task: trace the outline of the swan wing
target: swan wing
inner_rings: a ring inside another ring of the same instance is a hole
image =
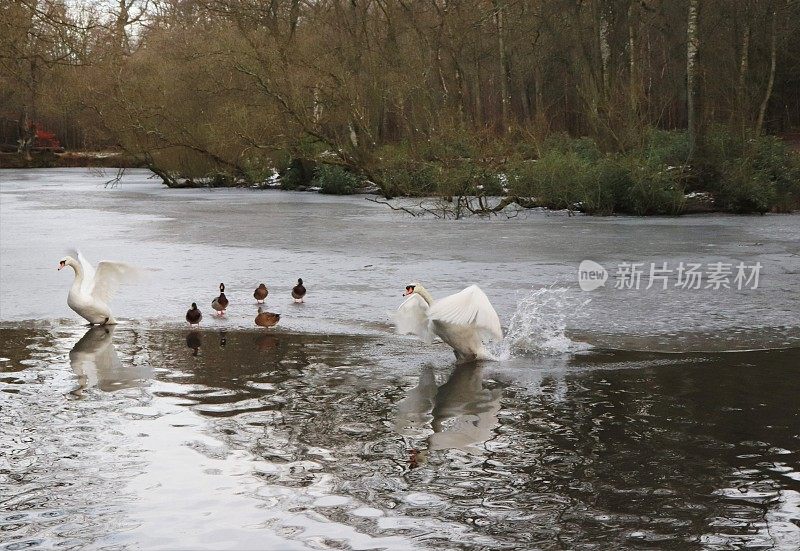
[[[500,340],[503,336],[499,318],[485,293],[477,285],[472,285],[459,292],[436,301],[430,308],[428,315],[431,320],[439,321],[461,326],[475,326],[487,338]]]
[[[140,278],[142,274],[141,270],[126,263],[111,261],[102,261],[98,263],[91,294],[93,297],[107,304],[111,300],[119,285],[126,282],[134,281]]]
[[[397,332],[401,334],[414,334],[421,338],[427,342],[432,342],[433,338],[433,334],[429,325],[428,315],[429,307],[426,301],[418,294],[412,293],[398,308],[394,315],[395,327]]]

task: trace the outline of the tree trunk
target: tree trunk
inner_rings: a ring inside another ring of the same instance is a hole
[[[601,6],[597,15],[599,19],[598,41],[601,59],[601,76],[603,84],[603,97],[607,97],[611,88],[610,62],[611,50],[608,38],[609,31],[608,28],[608,19]]]
[[[696,146],[696,115],[695,111],[696,75],[696,61],[699,44],[698,29],[698,4],[699,0],[689,0],[687,35],[687,88],[686,92],[687,120],[690,154],[693,154]]]
[[[749,17],[745,24],[742,36],[742,49],[740,57],[738,85],[737,86],[737,106],[740,122],[743,128],[746,126],[747,117],[747,101],[746,78],[748,70],[749,60],[749,48],[751,32]]]
[[[475,71],[473,88],[474,112],[474,120],[477,127],[483,124],[483,112],[482,93],[480,69],[480,65],[476,60],[475,65]]]
[[[544,97],[540,63],[537,59],[534,68],[534,115],[537,126],[541,130],[544,126],[546,121],[544,103]]]
[[[777,9],[773,3],[771,31],[772,35],[770,49],[770,70],[767,87],[765,94],[760,107],[755,129],[757,135],[761,134],[763,130],[763,125],[766,112],[773,88],[776,69],[777,53]]]
[[[635,114],[637,106],[637,96],[638,90],[636,74],[635,39],[635,27],[636,15],[634,11],[635,2],[631,2],[628,11],[628,44],[629,78],[629,97],[631,112]]]
[[[26,161],[31,161],[32,159],[30,150],[35,138],[35,132],[33,129],[29,116],[27,104],[26,106],[24,106],[18,122],[18,132],[19,136],[18,141],[18,153],[23,154]]]
[[[503,7],[495,0],[492,3],[495,13],[495,17],[497,28],[500,69],[501,114],[502,118],[502,129],[504,133],[509,129],[510,111],[511,100],[509,90],[509,78],[510,72],[508,62],[508,57],[505,45],[504,32],[504,16]]]
[[[457,62],[455,64],[455,76],[457,96],[457,103],[459,123],[463,126],[465,121],[465,112],[466,108],[465,103],[465,84],[461,69]]]
[[[126,26],[130,23],[129,13],[129,9],[132,4],[128,4],[126,0],[118,0],[118,7],[119,11],[117,12],[114,24],[117,51],[120,57],[124,56],[128,51],[129,44],[126,30]]]

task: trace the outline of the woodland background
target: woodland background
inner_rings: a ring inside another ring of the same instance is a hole
[[[332,193],[353,193],[368,180],[386,196],[440,196],[463,207],[471,212],[488,212],[510,203],[608,213],[660,214],[685,212],[701,196],[709,209],[742,212],[790,211],[800,205],[800,163],[794,146],[800,123],[800,1],[787,0],[0,0],[0,142],[10,143],[27,162],[36,164],[36,129],[52,132],[67,150],[119,150],[133,163],[148,166],[169,185],[260,185],[277,172],[285,189],[315,184]],[[503,197],[499,205],[480,198]]]

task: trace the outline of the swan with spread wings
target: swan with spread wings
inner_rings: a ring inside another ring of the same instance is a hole
[[[472,285],[459,292],[436,301],[427,290],[417,283],[407,285],[404,295],[408,297],[400,306],[395,314],[396,330],[402,334],[415,334],[427,343],[431,343],[435,335],[452,348],[459,362],[493,358],[483,345],[485,340],[501,340],[503,336],[499,318],[485,293],[476,285]]]
[[[113,317],[108,305],[118,286],[122,283],[137,279],[141,274],[140,270],[125,263],[110,261],[103,261],[99,262],[96,269],[81,253],[76,251],[77,260],[71,256],[67,256],[60,260],[58,271],[68,266],[74,270],[75,276],[67,298],[68,306],[91,324],[112,325],[118,323]]]

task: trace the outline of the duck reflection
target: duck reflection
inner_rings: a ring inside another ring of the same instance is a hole
[[[193,350],[192,356],[198,356],[199,350],[202,344],[200,333],[197,331],[192,331],[187,334],[186,341],[186,346]]]
[[[270,351],[275,349],[279,346],[279,341],[276,337],[272,335],[268,335],[264,334],[259,336],[255,339],[255,345],[258,350],[263,351]]]
[[[145,366],[124,366],[118,356],[112,339],[115,326],[95,326],[88,329],[82,338],[74,345],[69,354],[71,366],[78,378],[78,386],[72,393],[78,395],[84,390],[95,386],[104,391],[109,392],[140,385],[143,381],[149,379],[151,374],[150,368]]]
[[[437,387],[432,366],[425,366],[420,375],[419,382],[398,405],[395,427],[400,434],[407,437],[421,437],[427,434],[427,450],[456,449],[477,455],[484,451],[483,444],[492,438],[494,429],[498,423],[497,413],[500,409],[501,390],[483,388],[481,364],[458,365],[443,385]],[[424,459],[425,451],[412,450],[413,464]]]

